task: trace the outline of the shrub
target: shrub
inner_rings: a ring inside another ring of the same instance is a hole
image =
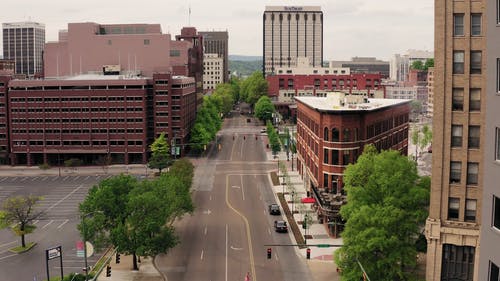
[[[39,168],[42,170],[47,170],[51,168],[51,166],[49,164],[45,163],[41,164],[40,163]]]
[[[74,158],[72,158],[64,161],[64,165],[67,167],[73,167],[80,166],[82,165],[82,161],[80,159]]]

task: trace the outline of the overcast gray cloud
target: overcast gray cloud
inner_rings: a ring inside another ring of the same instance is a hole
[[[408,49],[433,50],[433,0],[355,0],[291,1],[237,0],[228,1],[218,0],[167,1],[151,0],[68,0],[16,0],[3,3],[2,22],[37,21],[46,25],[46,37],[48,41],[57,40],[58,30],[66,28],[68,22],[95,22],[104,24],[117,23],[160,23],[164,33],[178,34],[183,26],[191,25],[200,30],[229,30],[229,53],[243,55],[262,55],[262,15],[266,5],[304,6],[308,5],[321,6],[324,16],[324,50],[325,59],[349,59],[354,56],[374,56],[387,60],[393,53],[401,53]],[[191,16],[189,20],[189,7],[191,7]]]

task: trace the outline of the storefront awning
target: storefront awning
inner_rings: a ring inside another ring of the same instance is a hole
[[[316,202],[315,198],[311,197],[305,197],[307,198],[302,198],[301,201],[301,203],[316,203]]]

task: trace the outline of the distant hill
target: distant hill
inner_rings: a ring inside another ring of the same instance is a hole
[[[255,61],[262,60],[262,56],[254,56],[236,55],[229,55],[229,60],[240,61]]]
[[[230,73],[232,73],[236,72],[239,76],[245,77],[251,75],[253,72],[258,71],[262,71],[262,62],[261,57],[253,57],[251,58],[255,58],[255,60],[233,60],[230,55],[229,62],[229,69]],[[242,57],[240,56],[235,56],[238,57]],[[246,57],[246,58],[250,58],[251,57]]]

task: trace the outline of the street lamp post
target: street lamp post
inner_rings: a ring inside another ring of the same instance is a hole
[[[87,235],[85,225],[85,220],[87,217],[96,213],[102,213],[102,211],[91,211],[93,212],[86,213],[81,216],[82,223],[82,227],[83,237],[84,254],[85,274],[85,281],[88,281],[88,272],[89,270],[87,256],[87,244],[86,246],[87,240]]]
[[[292,201],[292,218],[294,213],[295,195],[295,191],[293,189],[291,193]]]

